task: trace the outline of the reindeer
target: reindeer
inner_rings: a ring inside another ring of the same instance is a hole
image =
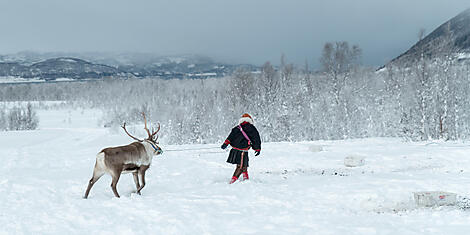
[[[152,134],[147,127],[147,121],[144,113],[142,113],[144,120],[145,129],[148,135],[146,139],[141,140],[133,136],[127,131],[125,121],[122,126],[126,134],[136,141],[130,144],[123,146],[105,148],[97,154],[92,178],[90,180],[84,196],[85,200],[87,198],[92,187],[99,179],[102,176],[106,173],[110,174],[112,178],[111,188],[115,196],[119,198],[120,197],[117,191],[116,186],[121,174],[126,173],[132,173],[137,190],[136,193],[140,195],[141,190],[145,185],[145,172],[150,166],[153,157],[162,153],[162,149],[157,144],[158,135],[156,135],[160,129],[160,123],[156,131],[152,128]],[[139,177],[142,184],[139,183]]]

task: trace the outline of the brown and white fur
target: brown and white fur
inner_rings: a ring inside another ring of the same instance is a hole
[[[145,173],[151,164],[153,156],[161,154],[161,149],[157,144],[157,137],[154,137],[160,128],[151,134],[146,125],[145,115],[144,113],[145,129],[149,136],[147,139],[139,140],[128,133],[125,127],[125,122],[122,127],[128,135],[137,141],[128,145],[106,148],[100,151],[97,155],[92,177],[90,180],[84,196],[85,200],[87,198],[92,187],[99,179],[102,176],[107,172],[112,178],[111,188],[116,197],[120,197],[117,191],[116,186],[121,174],[126,173],[132,173],[137,190],[136,192],[140,195],[140,192],[145,185]]]

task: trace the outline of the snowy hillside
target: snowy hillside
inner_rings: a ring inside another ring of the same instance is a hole
[[[452,55],[459,58],[461,54],[468,54],[470,51],[470,29],[468,26],[470,22],[470,7],[456,16],[441,25],[431,32],[429,35],[425,36],[423,31],[424,38],[421,39],[407,51],[392,60],[387,66],[394,64],[401,64],[407,66],[411,66],[422,57],[433,58]]]
[[[117,188],[122,198],[114,198],[110,186],[110,176],[105,176],[95,184],[88,200],[82,198],[93,169],[95,154],[102,148],[130,143],[130,139],[122,132],[98,127],[100,113],[93,110],[37,110],[41,121],[39,131],[0,132],[0,154],[2,161],[0,168],[0,234],[256,234],[465,234],[470,232],[469,213],[461,202],[457,207],[417,208],[412,197],[413,191],[440,190],[458,193],[460,202],[468,194],[470,171],[469,144],[460,142],[408,143],[398,139],[363,139],[343,141],[325,141],[290,143],[264,143],[261,157],[251,157],[250,181],[227,185],[234,168],[225,162],[227,153],[219,149],[219,145],[161,145],[165,152],[161,157],[155,158],[147,176],[147,184],[140,196],[135,194],[131,175],[122,176]],[[351,154],[366,156],[366,165],[358,168],[348,168],[343,165],[343,158]]]

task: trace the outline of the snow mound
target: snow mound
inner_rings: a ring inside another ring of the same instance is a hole
[[[324,149],[322,145],[310,145],[308,148],[309,151],[314,152],[319,152],[324,151]]]
[[[354,167],[363,166],[365,163],[365,157],[360,155],[350,155],[346,157],[345,157],[344,161],[344,165],[347,167]]]
[[[403,213],[415,210],[417,207],[411,198],[407,197],[403,197],[403,195],[392,195],[395,197],[388,196],[384,196],[380,197],[376,195],[371,195],[370,197],[360,201],[360,209],[380,214],[392,214]]]

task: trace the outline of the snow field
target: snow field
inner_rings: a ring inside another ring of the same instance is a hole
[[[413,192],[439,190],[457,193],[460,199],[468,195],[470,172],[469,144],[462,142],[411,143],[392,138],[382,138],[336,141],[324,141],[289,143],[264,143],[261,155],[255,158],[250,152],[250,180],[227,185],[235,167],[225,162],[228,153],[218,149],[220,144],[202,145],[175,145],[161,144],[165,154],[154,159],[146,177],[147,183],[140,196],[134,193],[135,189],[131,174],[123,175],[117,186],[122,198],[114,198],[110,186],[111,178],[105,174],[94,186],[87,201],[82,198],[93,169],[95,156],[102,148],[131,143],[130,138],[119,131],[98,127],[100,112],[94,110],[39,110],[40,130],[0,133],[0,234],[266,234],[465,234],[470,232],[470,212],[458,207],[417,208],[413,200]],[[344,167],[344,157],[351,154],[366,156],[366,165],[354,168]],[[311,146],[322,146],[322,152],[318,148]]]

